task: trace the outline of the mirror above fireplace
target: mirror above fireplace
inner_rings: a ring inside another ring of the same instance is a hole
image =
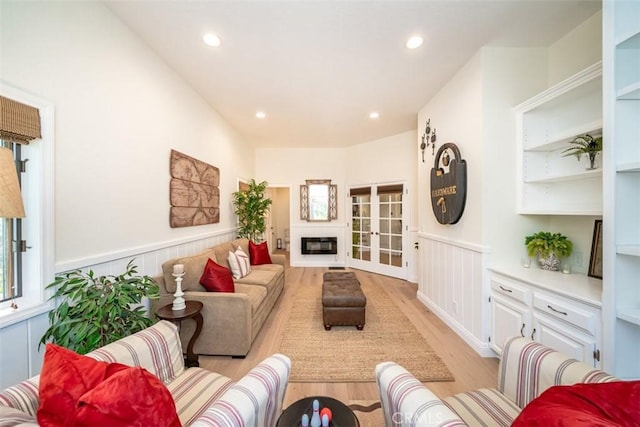
[[[337,218],[337,185],[331,184],[331,180],[306,180],[306,184],[300,186],[300,211],[301,219],[309,221],[330,221]]]

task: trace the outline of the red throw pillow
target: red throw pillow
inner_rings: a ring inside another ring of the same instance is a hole
[[[259,244],[256,244],[249,240],[249,247],[250,263],[251,265],[272,264],[268,248],[266,241]]]
[[[46,347],[39,383],[39,407],[37,413],[38,424],[42,426],[55,426],[68,425],[75,418],[75,409],[78,401],[82,395],[104,380],[108,364],[76,353],[72,351],[54,344],[48,343]]]
[[[628,427],[640,425],[640,381],[622,381],[606,383],[582,383],[569,386],[555,386],[550,388],[528,404],[514,421],[511,427],[531,427],[535,426],[554,427],[576,427],[599,426],[604,427],[623,426]]]
[[[107,426],[114,427],[146,427],[150,426],[159,427],[181,427],[172,396],[168,390],[160,380],[148,371],[140,367],[127,367],[126,369],[117,371],[107,379],[82,396],[79,402],[74,426],[81,427]]]
[[[227,268],[218,264],[209,258],[206,265],[203,273],[200,279],[200,284],[206,288],[209,292],[227,292],[231,293],[235,292],[235,286],[231,271]]]
[[[38,425],[48,427],[68,425],[81,426],[85,425],[134,426],[157,426],[178,427],[180,423],[171,394],[161,381],[143,368],[103,362],[79,354],[54,344],[47,344],[39,385],[39,396],[40,402],[37,414]],[[127,420],[122,419],[126,414]]]

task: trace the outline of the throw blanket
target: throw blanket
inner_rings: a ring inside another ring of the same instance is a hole
[[[618,426],[631,427],[640,425],[640,381],[580,384],[568,386],[555,386],[548,389],[526,406],[513,423],[512,427],[534,426],[549,427],[557,426],[568,427],[596,426],[609,427]]]

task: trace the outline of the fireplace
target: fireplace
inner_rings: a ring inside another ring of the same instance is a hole
[[[301,253],[304,255],[331,254],[337,254],[337,237],[301,237]]]

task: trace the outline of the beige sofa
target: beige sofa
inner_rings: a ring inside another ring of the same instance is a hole
[[[169,391],[174,401],[181,426],[213,426],[220,427],[257,426],[274,427],[281,412],[290,372],[290,359],[284,355],[274,354],[261,362],[237,382],[220,374],[200,368],[184,368],[183,355],[176,326],[166,321],[160,321],[151,327],[95,350],[87,355],[95,359],[111,363],[116,362],[131,366],[141,366],[161,380]],[[39,390],[40,376],[38,375],[0,392],[0,426],[37,426],[36,416],[40,402]]]
[[[159,308],[173,302],[176,285],[172,272],[174,264],[183,264],[185,273],[181,285],[185,300],[195,300],[203,303],[202,315],[204,320],[202,332],[194,345],[194,352],[198,354],[215,355],[245,356],[249,351],[253,342],[282,292],[284,285],[285,256],[281,254],[270,254],[272,264],[251,266],[251,272],[245,277],[235,280],[235,293],[209,292],[198,282],[209,258],[221,265],[228,267],[228,254],[240,247],[249,255],[248,239],[239,239],[220,244],[192,256],[174,258],[162,264],[163,275],[155,277],[160,289],[160,298],[152,301],[152,309],[155,313]],[[180,334],[183,348],[187,348],[187,344],[195,329],[195,322],[188,320],[182,321]]]

